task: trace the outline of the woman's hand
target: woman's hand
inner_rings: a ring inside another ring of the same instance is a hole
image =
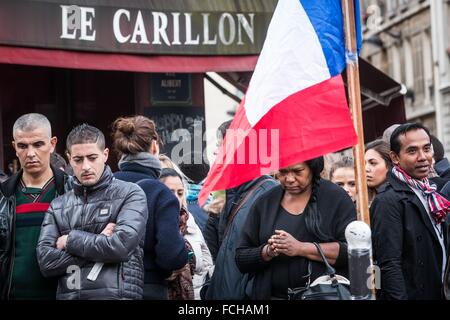
[[[290,234],[282,230],[275,230],[275,233],[268,241],[272,246],[275,252],[279,254],[283,254],[289,256],[300,256],[301,249],[302,243],[296,239]]]
[[[271,237],[262,249],[261,254],[263,260],[268,262],[280,254],[273,249],[275,248],[274,246],[271,242]]]

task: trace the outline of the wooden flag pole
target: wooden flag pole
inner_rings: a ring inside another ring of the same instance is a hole
[[[344,21],[345,41],[347,65],[347,82],[349,97],[349,103],[354,125],[358,138],[358,144],[352,148],[355,161],[355,176],[357,191],[358,219],[366,223],[370,226],[370,221],[368,201],[368,192],[365,168],[364,151],[364,134],[362,120],[362,115],[360,85],[359,70],[357,48],[354,0],[342,0],[342,6]]]

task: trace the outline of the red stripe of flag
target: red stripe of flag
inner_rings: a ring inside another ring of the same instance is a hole
[[[298,92],[288,97],[270,109],[252,129],[245,114],[244,99],[225,137],[218,156],[204,184],[199,196],[199,202],[203,204],[211,191],[228,189],[239,185],[269,172],[351,146],[358,142],[348,108],[343,80],[340,75]],[[235,129],[242,129],[250,138],[246,139],[234,136]],[[245,155],[246,162],[238,161],[238,154]],[[230,144],[236,148],[229,148]]]

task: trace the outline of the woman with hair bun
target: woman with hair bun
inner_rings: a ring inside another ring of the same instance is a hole
[[[260,196],[248,215],[236,253],[236,262],[241,272],[253,274],[252,287],[248,289],[250,299],[272,299],[276,300],[288,298],[288,288],[304,287],[309,280],[313,281],[325,272],[325,266],[313,242],[319,244],[330,264],[334,266],[338,274],[346,274],[348,270],[347,264],[348,260],[345,229],[348,224],[356,219],[356,209],[350,198],[343,189],[329,181],[321,179],[320,174],[324,166],[324,161],[322,157],[299,163],[280,169],[276,175],[281,184]],[[311,275],[308,271],[309,263],[311,264]]]
[[[155,299],[164,300],[168,298],[168,284],[166,279],[171,275],[173,271],[181,268],[188,262],[188,251],[183,238],[179,232],[179,216],[180,210],[178,200],[166,186],[158,180],[161,170],[161,165],[158,158],[159,150],[158,143],[159,139],[154,121],[141,115],[133,117],[121,117],[114,121],[112,128],[113,147],[120,157],[118,165],[119,171],[113,175],[118,179],[136,183],[143,189],[147,196],[148,216],[144,248],[144,266],[145,270],[144,285],[144,299]]]

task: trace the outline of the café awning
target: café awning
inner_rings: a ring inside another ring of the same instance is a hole
[[[17,0],[13,1],[0,1],[0,63],[20,64],[81,69],[130,71],[137,72],[164,72],[249,71],[253,69],[265,38],[265,33],[278,0],[238,0],[234,1],[220,0],[188,0],[184,1],[172,0],[153,0],[149,1],[131,0],[94,0],[90,1],[76,0]]]
[[[159,73],[163,72],[186,73],[200,73],[212,71],[218,72],[237,71],[250,71],[254,69],[259,55],[237,56],[185,56],[153,55],[149,56],[137,55],[104,53],[86,52],[18,47],[4,46],[0,46],[0,63],[40,66],[74,69],[104,70],[138,72],[148,72]]]

